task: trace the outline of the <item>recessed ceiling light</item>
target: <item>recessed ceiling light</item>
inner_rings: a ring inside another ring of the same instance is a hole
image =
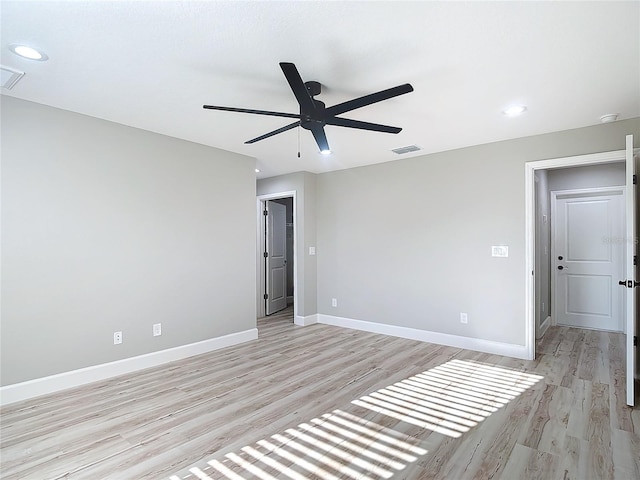
[[[330,155],[332,153],[330,149],[329,151],[328,149],[326,150],[322,150],[319,152],[323,155]]]
[[[39,50],[32,47],[20,44],[13,44],[8,47],[13,53],[24,58],[32,60],[40,61],[44,61],[48,60],[48,56],[43,52]]]
[[[254,169],[255,173],[259,173],[262,171],[260,169],[256,168]]]
[[[507,108],[502,112],[505,116],[509,116],[511,117],[520,115],[527,111],[527,107],[523,105],[514,105]]]

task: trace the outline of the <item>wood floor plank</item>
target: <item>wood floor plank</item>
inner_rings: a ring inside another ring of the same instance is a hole
[[[597,478],[602,479],[613,478],[613,456],[611,438],[609,392],[609,386],[605,384],[594,383],[592,389],[592,399],[587,437],[589,444],[589,471]]]
[[[559,464],[552,478],[556,480],[581,480],[589,478],[589,474],[587,468],[589,441],[568,435],[565,438],[564,450],[560,456]]]
[[[502,478],[509,479],[546,480],[550,479],[557,470],[560,460],[557,456],[528,447],[520,444],[516,444],[501,475]]]
[[[612,429],[612,442],[613,462],[614,478],[619,479],[640,479],[640,442],[640,435],[627,431],[616,429]]]
[[[4,479],[126,479],[260,479],[379,480],[385,478],[412,479],[537,478],[589,480],[598,478],[635,479],[640,478],[640,410],[626,407],[624,393],[624,335],[552,326],[537,344],[538,358],[528,361],[324,325],[295,326],[292,309],[258,320],[259,340],[3,407],[0,411],[0,475]]]

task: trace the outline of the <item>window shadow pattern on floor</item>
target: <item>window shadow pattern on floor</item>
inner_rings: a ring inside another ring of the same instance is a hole
[[[189,473],[181,476],[172,475],[169,480],[258,479],[267,480],[282,479],[301,480],[311,478],[334,480],[349,478],[356,480],[389,479],[428,453],[417,436],[405,433],[413,429],[426,430],[457,439],[541,380],[542,376],[476,361],[454,359],[428,370],[353,400],[349,406],[320,416],[233,452],[190,468]]]

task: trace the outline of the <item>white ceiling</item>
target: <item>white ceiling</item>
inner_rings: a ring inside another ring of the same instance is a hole
[[[12,90],[1,89],[4,94],[256,157],[261,178],[296,171],[323,172],[501,140],[598,124],[600,115],[618,112],[620,120],[640,116],[640,2],[499,2],[211,1],[207,2],[89,1],[43,2],[1,1],[1,64],[27,73]],[[412,83],[414,92],[345,114],[349,118],[404,127],[397,135],[329,126],[325,128],[333,155],[321,156],[310,132],[294,129],[248,146],[243,142],[290,123],[291,119],[206,110],[201,105],[208,104],[298,113],[297,103],[277,63],[283,61],[295,63],[304,81],[317,80],[324,86],[320,97],[328,106],[404,83]],[[46,63],[26,60],[11,54],[7,45],[22,42],[42,49],[50,57]],[[506,118],[500,112],[512,103],[526,104],[529,112],[517,118]],[[400,156],[389,150],[414,143],[425,150]],[[302,158],[297,158],[299,137]]]

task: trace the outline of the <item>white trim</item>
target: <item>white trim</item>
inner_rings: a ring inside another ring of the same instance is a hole
[[[625,160],[625,150],[618,150],[614,151],[566,157],[555,158],[551,159],[526,162],[524,166],[537,170],[550,169],[566,167],[582,166],[599,164],[603,164],[615,162],[620,162]]]
[[[264,243],[264,222],[263,218],[264,204],[267,200],[272,200],[286,198],[293,198],[293,217],[294,221],[293,236],[293,256],[294,262],[293,271],[294,293],[293,297],[294,309],[294,319],[299,307],[298,259],[297,257],[299,220],[297,216],[297,192],[295,190],[262,195],[257,196],[257,239],[256,248],[257,252],[256,259],[257,263],[256,268],[256,295],[257,317],[265,317],[265,308],[263,295],[265,290],[265,284],[264,259],[263,254],[265,246]]]
[[[554,199],[566,197],[578,197],[596,196],[594,197],[609,195],[625,195],[626,189],[626,185],[615,185],[617,186],[599,187],[578,189],[560,190],[552,190],[548,193],[555,198]]]
[[[294,316],[294,324],[300,326],[306,326],[319,323],[319,314],[313,314],[305,317],[303,316],[297,316],[299,315]]]
[[[318,323],[364,331],[437,344],[517,358],[526,359],[527,355],[526,347],[522,345],[510,344],[475,338],[454,335],[410,328],[333,316],[319,313]]]
[[[542,338],[546,332],[546,331],[552,323],[552,319],[551,316],[547,316],[545,320],[540,324],[540,326],[538,334],[538,339]]]
[[[526,359],[535,359],[535,284],[533,275],[535,270],[535,171],[539,170],[619,162],[625,160],[625,149],[616,151],[536,161],[525,162],[525,272],[525,347],[527,354]]]
[[[535,172],[536,168],[530,163],[525,163],[525,276],[525,337],[526,359],[531,360],[535,359],[535,288],[534,274],[535,270],[535,237],[536,233],[535,224],[536,221],[535,216],[536,212],[535,207]]]
[[[71,388],[164,364],[174,361],[258,339],[258,331],[256,327],[248,330],[193,343],[103,364],[88,367],[6,386],[0,388],[0,406]]]

